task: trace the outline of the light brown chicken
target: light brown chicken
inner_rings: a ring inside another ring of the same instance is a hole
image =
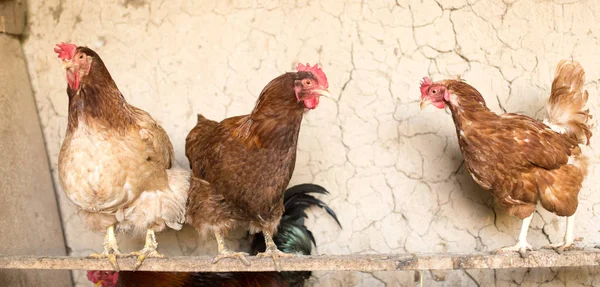
[[[116,256],[122,256],[115,237],[115,229],[122,231],[132,231],[136,234],[146,234],[146,243],[142,250],[128,255],[138,256],[137,269],[146,257],[162,257],[156,250],[157,244],[154,232],[162,231],[166,225],[179,231],[185,219],[185,207],[189,185],[189,172],[174,167],[173,147],[164,129],[146,112],[127,103],[98,55],[89,48],[62,43],[55,50],[63,61],[68,83],[69,108],[67,132],[59,154],[59,174],[60,182],[68,198],[77,206],[84,221],[94,231],[107,231],[103,253],[90,255],[97,258],[108,258],[117,270]]]
[[[528,228],[538,202],[547,210],[561,216],[567,216],[567,226],[563,242],[548,246],[562,250],[572,248],[574,241],[574,214],[578,206],[578,195],[587,172],[588,160],[581,150],[579,145],[588,144],[592,135],[589,109],[585,109],[589,94],[584,90],[585,72],[579,63],[565,60],[558,63],[547,108],[548,118],[542,122],[524,115],[509,113],[498,115],[487,109],[483,96],[474,88],[461,80],[446,80],[434,82],[425,77],[421,87],[421,109],[430,104],[442,109],[448,106],[452,114],[461,151],[465,159],[465,163],[474,180],[483,188],[491,191],[499,204],[510,214],[523,220],[521,232],[515,245],[502,248],[497,252],[518,251],[523,257],[531,248],[526,239]]]

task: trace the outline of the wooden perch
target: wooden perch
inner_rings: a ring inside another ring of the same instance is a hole
[[[365,255],[335,255],[303,256],[292,258],[281,258],[282,271],[289,271],[317,270],[326,271],[387,271],[410,270],[436,270],[524,268],[584,266],[598,266],[600,262],[600,250],[594,249],[586,249],[567,252],[559,254],[551,250],[547,250],[530,252],[528,258],[522,259],[517,253],[511,254],[494,255],[486,253],[466,254],[413,254]],[[276,271],[272,260],[268,258],[249,257],[250,266],[246,266],[235,260],[223,260],[215,264],[211,264],[211,257],[205,256],[196,257],[192,256],[182,256],[162,259],[149,258],[145,260],[139,271],[217,272],[264,271]],[[43,257],[39,256],[0,256],[0,269],[72,269],[95,270],[112,270],[108,260],[82,258],[78,257],[58,256]],[[134,258],[124,258],[118,260],[121,270],[131,270],[135,262]]]

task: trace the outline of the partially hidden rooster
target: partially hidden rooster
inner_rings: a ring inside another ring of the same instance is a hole
[[[118,270],[116,256],[125,256],[120,252],[114,231],[132,231],[136,234],[146,234],[144,249],[126,256],[138,256],[136,268],[140,266],[146,257],[163,257],[157,251],[155,233],[167,227],[179,230],[185,221],[185,207],[189,185],[189,172],[174,166],[173,148],[166,132],[148,113],[127,103],[98,54],[89,48],[61,42],[54,50],[62,61],[68,82],[67,91],[69,99],[67,131],[59,155],[58,168],[60,183],[70,201],[75,204],[88,227],[95,231],[106,231],[103,253],[90,255],[95,258],[109,258],[114,268]]]
[[[98,271],[88,271],[88,279],[97,286],[108,287],[120,286],[127,287],[194,287],[245,286],[249,287],[278,286],[300,287],[311,276],[311,271],[289,272],[228,272],[224,273],[182,272],[150,272],[142,271],[130,272]],[[306,255],[310,255],[312,250],[312,244],[316,244],[313,235],[304,224],[306,216],[305,210],[312,206],[318,206],[324,209],[337,223],[341,227],[334,211],[319,199],[314,197],[309,193],[328,194],[327,190],[318,185],[310,184],[302,184],[290,188],[286,191],[284,199],[285,211],[282,217],[276,234],[273,239],[277,246],[284,252]],[[251,246],[251,254],[265,251],[265,240],[260,236],[254,236]]]
[[[192,174],[187,210],[187,221],[201,233],[213,232],[216,238],[219,252],[212,262],[216,263],[223,258],[237,258],[245,264],[249,264],[245,257],[246,253],[230,251],[225,244],[224,237],[228,231],[237,226],[248,225],[251,232],[263,232],[266,243],[266,251],[256,255],[260,257],[271,256],[279,270],[279,256],[290,256],[279,251],[272,238],[284,210],[283,195],[293,173],[296,157],[298,137],[303,116],[307,110],[316,108],[319,103],[320,96],[329,96],[327,77],[318,65],[313,66],[298,64],[296,72],[285,73],[268,83],[261,93],[252,112],[248,115],[227,118],[219,123],[198,115],[197,125],[191,130],[186,139],[186,155],[190,162]]]
[[[508,213],[523,220],[521,232],[515,245],[501,248],[496,252],[517,251],[524,257],[531,248],[526,239],[528,229],[538,202],[547,210],[561,216],[567,216],[567,224],[563,243],[545,246],[562,250],[570,249],[574,243],[574,214],[578,206],[578,195],[587,172],[587,158],[583,155],[579,145],[584,144],[589,145],[589,140],[592,135],[589,110],[584,109],[588,99],[588,94],[583,88],[585,73],[579,63],[563,60],[558,63],[547,108],[547,119],[542,122],[524,115],[509,113],[498,115],[488,109],[482,96],[476,89],[460,80],[443,80],[436,83],[425,77],[421,86],[421,109],[431,104],[440,109],[448,106],[452,114],[461,151],[464,157],[466,166],[472,177],[481,187],[492,192],[498,203],[506,209]]]

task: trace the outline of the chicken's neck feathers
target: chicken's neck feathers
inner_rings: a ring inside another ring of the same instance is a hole
[[[288,149],[296,146],[300,129],[302,118],[302,114],[292,113],[286,116],[270,117],[253,117],[250,115],[244,118],[233,134],[240,138],[249,146],[263,148],[284,149]]]
[[[97,125],[120,132],[124,132],[129,127],[135,124],[135,116],[131,108],[119,90],[116,84],[106,69],[99,60],[95,64],[90,70],[90,73],[82,79],[80,89],[76,91],[68,88],[69,102],[68,132],[73,132],[77,127],[79,122],[83,121],[88,126],[92,127]]]
[[[135,119],[130,106],[127,104],[118,90],[107,92],[102,92],[98,93],[93,89],[86,89],[87,87],[83,86],[80,91],[73,96],[69,98],[68,132],[74,131],[78,126],[80,122],[90,127],[99,125],[104,128],[117,130],[121,132],[126,130],[130,126],[135,124]]]
[[[296,146],[302,118],[305,111],[304,105],[296,99],[294,92],[294,79],[293,74],[287,73],[271,81],[262,91],[251,114],[243,118],[234,132],[234,135],[244,140],[247,145],[262,148],[289,149]]]
[[[491,120],[499,118],[499,115],[493,112],[486,106],[485,101],[479,92],[469,85],[463,82],[458,82],[455,84],[449,86],[450,94],[450,100],[446,102],[451,112],[457,131],[461,131],[465,128],[469,128],[470,124],[474,121],[483,120]]]

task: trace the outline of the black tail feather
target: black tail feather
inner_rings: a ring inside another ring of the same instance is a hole
[[[304,224],[304,220],[308,217],[305,210],[313,206],[318,206],[326,211],[336,222],[342,228],[335,212],[322,201],[309,194],[311,193],[322,194],[330,194],[327,190],[319,185],[311,184],[301,184],[289,188],[285,191],[284,198],[284,206],[285,210],[280,222],[277,232],[274,236],[273,239],[279,250],[288,253],[294,253],[306,255],[310,255],[312,250],[312,244],[316,246],[316,242],[312,233]],[[305,280],[309,278],[312,272],[307,271],[301,272],[282,272],[281,275],[290,286],[303,286]],[[260,233],[254,236],[251,245],[251,255],[265,250],[264,236]]]
[[[283,222],[286,215],[295,218],[294,214],[299,211],[305,219],[308,216],[303,212],[314,204],[324,209],[336,222],[341,228],[342,226],[333,210],[322,201],[308,194],[315,193],[328,195],[330,193],[324,188],[315,184],[300,184],[287,189],[284,196],[284,202],[285,212],[282,218]]]
[[[284,206],[285,210],[280,222],[277,232],[274,236],[274,240],[280,250],[287,253],[299,253],[310,256],[312,249],[311,241],[316,247],[316,242],[312,233],[304,224],[304,219],[308,217],[305,210],[313,206],[318,206],[326,211],[336,222],[340,227],[342,227],[334,211],[322,201],[309,194],[311,193],[324,194],[330,194],[327,190],[321,186],[314,184],[301,184],[289,188],[285,191],[284,198]],[[251,244],[251,254],[265,251],[265,245],[262,233],[255,235]]]

